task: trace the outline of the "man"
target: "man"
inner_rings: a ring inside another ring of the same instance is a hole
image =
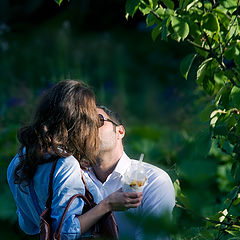
[[[96,165],[89,169],[88,173],[100,190],[104,198],[113,192],[122,187],[122,182],[123,176],[126,171],[131,165],[131,163],[137,161],[131,159],[125,154],[122,141],[125,134],[125,130],[118,115],[103,106],[99,106],[97,110],[98,111],[101,124],[99,129],[100,149],[98,160]],[[147,184],[144,188],[143,193],[143,199],[140,207],[127,211],[138,214],[142,212],[142,216],[150,214],[159,215],[164,214],[167,210],[170,214],[175,204],[175,195],[173,185],[171,180],[167,173],[160,169],[148,163],[143,163],[144,168],[147,176]],[[129,239],[141,239],[141,229],[133,225],[123,212],[114,212],[119,228],[120,237],[125,235]],[[160,237],[161,240],[170,239],[167,237]]]

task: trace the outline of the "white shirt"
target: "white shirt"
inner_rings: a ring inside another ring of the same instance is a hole
[[[128,212],[139,214],[139,213],[146,214],[160,215],[168,211],[171,213],[175,204],[175,193],[173,185],[171,180],[167,173],[161,169],[157,167],[147,163],[143,162],[143,166],[145,169],[147,177],[147,184],[144,188],[143,193],[143,199],[141,205],[137,208],[133,209],[129,209]],[[89,169],[88,173],[90,177],[97,186],[102,194],[102,197],[105,198],[109,195],[117,190],[122,187],[122,180],[123,176],[126,171],[130,166],[132,162],[137,161],[129,158],[124,152],[123,154],[114,170],[108,177],[104,183],[100,182],[95,175],[92,168]],[[127,235],[127,239],[141,239],[141,232],[138,228],[137,230],[135,225],[127,219],[124,212],[114,212],[119,228],[120,238]],[[169,239],[168,237],[157,238],[163,240]]]

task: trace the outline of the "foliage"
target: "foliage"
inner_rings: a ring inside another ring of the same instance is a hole
[[[182,239],[189,239],[195,235],[195,239],[230,239],[240,235],[240,221],[238,216],[239,212],[235,208],[240,202],[239,186],[240,182],[240,54],[240,0],[196,0],[192,1],[186,0],[175,1],[171,0],[126,0],[126,17],[133,17],[138,10],[145,16],[147,26],[152,29],[152,37],[154,41],[159,37],[163,40],[173,39],[179,42],[185,41],[193,46],[193,52],[184,58],[180,66],[180,70],[184,78],[188,80],[196,80],[197,84],[210,96],[207,105],[201,114],[201,119],[209,122],[209,129],[205,136],[197,136],[195,141],[190,142],[191,148],[188,149],[189,153],[185,160],[179,163],[179,176],[186,185],[184,191],[189,194],[187,199],[180,190],[179,179],[175,183],[177,194],[178,206],[201,217],[205,223],[197,222],[190,232],[182,234]],[[204,189],[199,188],[200,198],[194,194],[194,190],[189,187],[194,181],[195,186],[207,186],[207,181],[216,176],[211,176],[216,170],[225,180],[225,187],[220,177],[218,181],[220,194],[212,203],[205,201]],[[215,212],[207,211],[207,207],[212,207],[217,204]],[[230,171],[230,176],[222,176]],[[223,158],[219,150],[225,153]],[[223,194],[228,192],[227,197]]]
[[[174,177],[174,164],[176,156],[185,141],[181,129],[188,131],[199,128],[195,113],[198,108],[194,107],[194,102],[197,94],[192,91],[192,84],[189,80],[184,86],[178,69],[180,58],[187,50],[182,48],[176,48],[176,44],[172,41],[158,45],[154,44],[150,38],[148,32],[140,32],[136,29],[115,29],[104,32],[86,31],[80,31],[76,24],[79,17],[79,11],[76,20],[72,21],[58,15],[51,20],[40,24],[37,30],[30,30],[25,33],[13,31],[11,26],[2,36],[8,45],[8,49],[0,47],[0,52],[3,57],[0,67],[0,107],[0,169],[1,173],[0,200],[1,206],[0,213],[1,233],[4,233],[3,239],[30,239],[19,228],[17,223],[16,207],[6,181],[6,171],[9,163],[16,153],[19,146],[16,136],[18,128],[28,123],[38,100],[42,93],[56,82],[65,78],[82,79],[91,86],[96,94],[98,102],[102,103],[118,111],[123,118],[127,130],[125,140],[126,151],[134,158],[139,158],[139,154],[144,150],[145,156],[144,160],[155,164],[169,171]]]
[[[75,7],[77,17],[74,22],[73,14],[68,12],[62,19],[58,17],[52,21],[39,25],[35,32],[21,22],[18,26],[20,31],[25,30],[23,35],[4,27],[6,34],[0,28],[0,52],[4,59],[0,67],[1,85],[0,103],[1,101],[0,117],[1,148],[0,155],[1,179],[3,183],[0,188],[1,194],[0,201],[5,208],[0,213],[0,222],[4,229],[4,239],[26,239],[26,235],[20,234],[18,230],[10,231],[16,219],[15,208],[9,190],[6,186],[6,168],[17,150],[16,132],[20,125],[28,121],[36,99],[47,88],[57,81],[64,78],[80,78],[92,85],[99,101],[111,106],[122,114],[127,121],[127,135],[125,141],[126,150],[133,157],[138,158],[140,152],[144,151],[146,161],[156,164],[168,171],[174,182],[177,200],[177,204],[173,215],[174,225],[169,225],[161,219],[146,219],[145,234],[147,239],[155,237],[151,235],[163,230],[173,234],[173,239],[239,239],[239,157],[239,49],[239,1],[231,0],[212,1],[186,0],[175,1],[169,0],[128,0],[126,4],[127,18],[133,17],[137,13],[142,12],[156,43],[153,48],[146,37],[146,33],[132,31],[93,33],[89,21],[91,17],[86,20],[89,34],[80,30],[79,25],[73,25],[82,20],[79,8]],[[192,79],[197,79],[199,88],[192,90]],[[184,82],[175,69],[180,65],[181,74],[188,80]],[[107,16],[115,13],[112,9],[101,11],[97,8],[98,12],[108,12]],[[159,39],[168,40],[168,43],[157,44]],[[181,64],[179,60],[184,54],[188,54]],[[84,10],[88,1],[81,1]],[[100,20],[93,21],[94,28]],[[60,5],[63,0],[55,0]],[[190,52],[187,43],[192,47]],[[200,124],[199,119],[206,122]],[[194,137],[195,131],[200,133]],[[7,222],[11,227],[5,227]],[[107,17],[103,14],[101,18]]]

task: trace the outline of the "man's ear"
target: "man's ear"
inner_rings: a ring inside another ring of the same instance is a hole
[[[125,128],[121,125],[120,125],[116,127],[117,129],[117,137],[118,139],[122,139],[125,135]]]

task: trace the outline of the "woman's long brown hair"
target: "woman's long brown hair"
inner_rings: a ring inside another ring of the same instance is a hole
[[[96,110],[95,96],[89,88],[81,82],[70,80],[66,80],[58,83],[43,96],[37,109],[33,120],[31,124],[18,130],[18,140],[20,141],[21,145],[19,152],[20,161],[15,170],[14,176],[15,178],[15,183],[20,185],[23,181],[26,185],[33,177],[38,165],[50,161],[46,156],[65,157],[72,155],[80,161],[82,158],[87,159],[91,165],[95,163],[98,151],[98,116]]]

